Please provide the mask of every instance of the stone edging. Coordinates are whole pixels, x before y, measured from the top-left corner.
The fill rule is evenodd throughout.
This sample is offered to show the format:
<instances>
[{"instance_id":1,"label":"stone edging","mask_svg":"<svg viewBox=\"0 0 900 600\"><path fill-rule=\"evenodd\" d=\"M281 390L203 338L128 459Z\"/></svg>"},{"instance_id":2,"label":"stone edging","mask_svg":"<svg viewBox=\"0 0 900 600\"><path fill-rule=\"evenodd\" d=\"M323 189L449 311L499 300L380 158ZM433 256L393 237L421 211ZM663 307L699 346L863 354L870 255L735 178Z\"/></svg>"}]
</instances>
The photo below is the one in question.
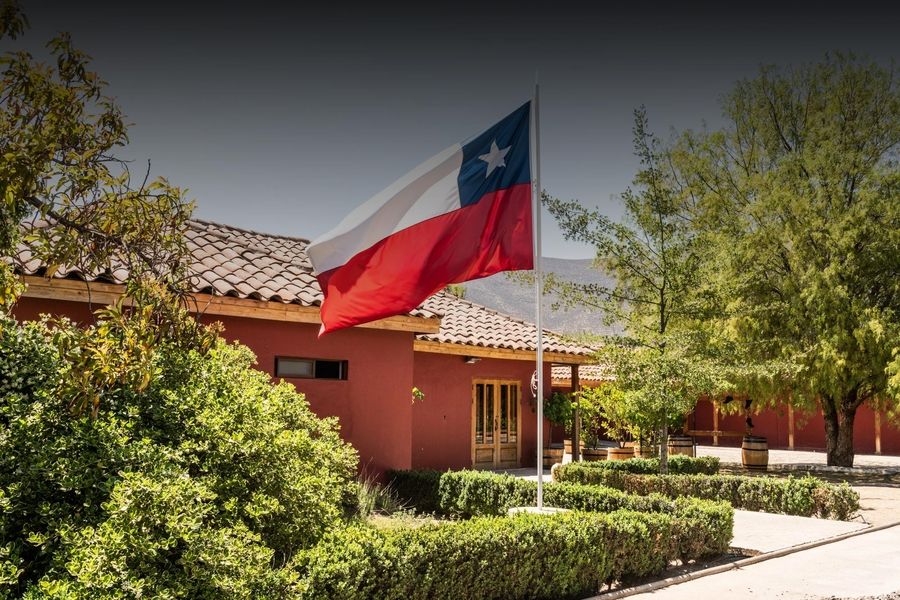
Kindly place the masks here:
<instances>
[{"instance_id":1,"label":"stone edging","mask_svg":"<svg viewBox=\"0 0 900 600\"><path fill-rule=\"evenodd\" d=\"M584 600L614 600L652 591L704 577L748 566L753 564L788 555L862 535L894 527L900 526L900 521L863 529L838 535L833 537L810 542L746 558L701 570L644 584L630 588L621 589L590 597Z\"/></svg>"},{"instance_id":2,"label":"stone edging","mask_svg":"<svg viewBox=\"0 0 900 600\"><path fill-rule=\"evenodd\" d=\"M787 464L768 464L768 472L817 471L831 473L849 474L858 475L900 475L900 467L869 467L865 466L849 467L831 466L814 463L791 463ZM731 468L742 467L742 463L721 461L720 465Z\"/></svg>"}]
</instances>

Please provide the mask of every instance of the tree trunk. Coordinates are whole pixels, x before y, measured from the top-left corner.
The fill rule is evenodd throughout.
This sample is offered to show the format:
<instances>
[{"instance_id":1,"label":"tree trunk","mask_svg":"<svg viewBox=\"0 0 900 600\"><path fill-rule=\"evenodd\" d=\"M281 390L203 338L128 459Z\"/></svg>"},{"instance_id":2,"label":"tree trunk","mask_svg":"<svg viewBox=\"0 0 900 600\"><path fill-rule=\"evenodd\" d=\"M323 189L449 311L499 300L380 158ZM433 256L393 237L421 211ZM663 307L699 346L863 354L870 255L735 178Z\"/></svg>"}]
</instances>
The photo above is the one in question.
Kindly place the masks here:
<instances>
[{"instance_id":1,"label":"tree trunk","mask_svg":"<svg viewBox=\"0 0 900 600\"><path fill-rule=\"evenodd\" d=\"M661 427L660 434L660 474L668 474L668 452L667 448L668 438L668 427L666 423Z\"/></svg>"},{"instance_id":2,"label":"tree trunk","mask_svg":"<svg viewBox=\"0 0 900 600\"><path fill-rule=\"evenodd\" d=\"M853 467L854 458L853 431L856 412L861 402L856 389L839 399L831 396L822 396L822 406L825 426L827 462L829 466Z\"/></svg>"}]
</instances>

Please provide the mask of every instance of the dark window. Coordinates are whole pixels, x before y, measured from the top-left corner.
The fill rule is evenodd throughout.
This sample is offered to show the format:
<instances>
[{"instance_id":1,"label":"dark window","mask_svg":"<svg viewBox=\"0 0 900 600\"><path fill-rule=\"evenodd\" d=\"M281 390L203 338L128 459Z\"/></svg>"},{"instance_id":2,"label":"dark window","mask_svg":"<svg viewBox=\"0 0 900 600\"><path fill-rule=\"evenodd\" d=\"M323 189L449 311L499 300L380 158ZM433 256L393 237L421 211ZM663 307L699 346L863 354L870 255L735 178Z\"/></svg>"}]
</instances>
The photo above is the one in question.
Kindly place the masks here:
<instances>
[{"instance_id":1,"label":"dark window","mask_svg":"<svg viewBox=\"0 0 900 600\"><path fill-rule=\"evenodd\" d=\"M287 378L309 378L343 380L347 379L347 361L280 357L275 358L275 376Z\"/></svg>"}]
</instances>

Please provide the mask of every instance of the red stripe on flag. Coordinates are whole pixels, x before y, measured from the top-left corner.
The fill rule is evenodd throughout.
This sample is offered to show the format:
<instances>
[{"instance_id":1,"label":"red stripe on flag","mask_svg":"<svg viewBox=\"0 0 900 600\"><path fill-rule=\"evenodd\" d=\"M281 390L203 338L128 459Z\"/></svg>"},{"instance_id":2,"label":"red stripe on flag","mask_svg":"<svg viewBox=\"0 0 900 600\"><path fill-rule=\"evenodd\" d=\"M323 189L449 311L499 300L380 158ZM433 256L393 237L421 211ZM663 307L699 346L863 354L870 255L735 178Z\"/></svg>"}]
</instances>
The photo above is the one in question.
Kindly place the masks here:
<instances>
[{"instance_id":1,"label":"red stripe on flag","mask_svg":"<svg viewBox=\"0 0 900 600\"><path fill-rule=\"evenodd\" d=\"M446 285L484 277L506 270L533 269L531 183L517 185L485 195L478 203L418 223L392 235L352 257L346 264L318 275L318 281L326 296L321 309L322 333L409 312Z\"/></svg>"}]
</instances>

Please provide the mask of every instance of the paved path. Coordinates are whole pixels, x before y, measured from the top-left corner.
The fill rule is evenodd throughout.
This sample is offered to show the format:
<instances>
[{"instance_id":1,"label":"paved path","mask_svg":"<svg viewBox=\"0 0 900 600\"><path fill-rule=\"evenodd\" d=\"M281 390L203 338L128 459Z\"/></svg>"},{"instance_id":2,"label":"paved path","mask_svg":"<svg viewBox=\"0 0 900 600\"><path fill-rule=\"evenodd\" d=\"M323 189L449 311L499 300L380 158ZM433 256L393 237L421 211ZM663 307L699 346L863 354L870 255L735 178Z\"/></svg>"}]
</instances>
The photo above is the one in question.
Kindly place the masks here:
<instances>
[{"instance_id":1,"label":"paved path","mask_svg":"<svg viewBox=\"0 0 900 600\"><path fill-rule=\"evenodd\" d=\"M857 536L801 552L694 580L632 597L648 600L689 600L706 599L751 600L769 599L804 600L884 595L900 591L900 526Z\"/></svg>"},{"instance_id":2,"label":"paved path","mask_svg":"<svg viewBox=\"0 0 900 600\"><path fill-rule=\"evenodd\" d=\"M861 519L874 526L886 525L890 523L900 522L900 485L852 485L853 489L860 494Z\"/></svg>"},{"instance_id":3,"label":"paved path","mask_svg":"<svg viewBox=\"0 0 900 600\"><path fill-rule=\"evenodd\" d=\"M735 510L734 537L730 546L744 550L750 550L757 553L765 553L809 543L868 528L870 526L860 522L847 522L824 519L792 516L740 510Z\"/></svg>"}]
</instances>

